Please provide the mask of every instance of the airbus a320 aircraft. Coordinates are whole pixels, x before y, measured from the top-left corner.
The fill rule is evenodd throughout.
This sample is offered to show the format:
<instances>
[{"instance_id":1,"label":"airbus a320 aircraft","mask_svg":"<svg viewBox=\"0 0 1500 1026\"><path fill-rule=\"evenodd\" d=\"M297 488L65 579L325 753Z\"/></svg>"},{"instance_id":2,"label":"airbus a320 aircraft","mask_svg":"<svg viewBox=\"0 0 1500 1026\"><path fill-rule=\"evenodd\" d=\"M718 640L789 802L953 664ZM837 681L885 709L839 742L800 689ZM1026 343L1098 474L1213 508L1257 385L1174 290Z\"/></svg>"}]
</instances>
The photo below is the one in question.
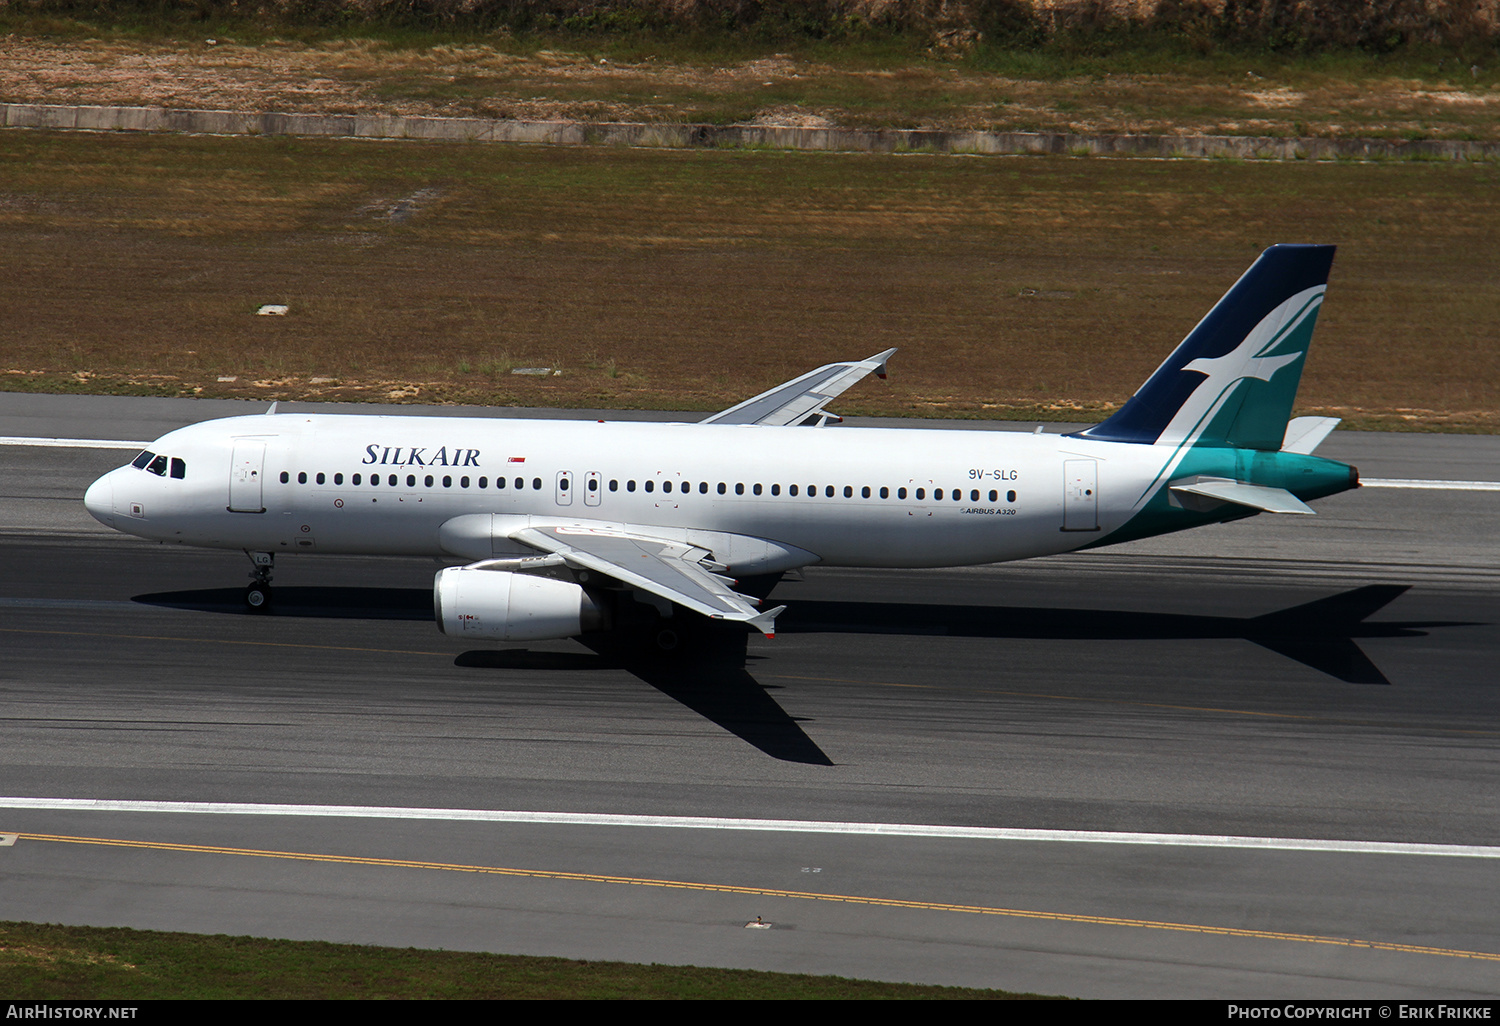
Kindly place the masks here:
<instances>
[{"instance_id":1,"label":"airbus a320 aircraft","mask_svg":"<svg viewBox=\"0 0 1500 1026\"><path fill-rule=\"evenodd\" d=\"M563 638L600 630L654 630L661 646L671 647L679 610L772 633L782 606L761 608L767 585L787 570L812 565L915 568L983 564L1085 549L1263 513L1310 514L1307 502L1358 486L1355 468L1311 455L1338 420L1289 417L1334 254L1333 246L1279 245L1266 250L1120 410L1100 424L1069 435L976 431L828 428L827 403L872 371L882 376L892 349L865 360L824 366L694 425L270 413L200 423L171 432L87 489L86 507L103 524L150 540L246 551L255 569L245 599L251 610L268 610L274 557L295 552L420 555L471 561L437 573L434 591L437 624L448 635L513 641Z\"/></svg>"}]
</instances>

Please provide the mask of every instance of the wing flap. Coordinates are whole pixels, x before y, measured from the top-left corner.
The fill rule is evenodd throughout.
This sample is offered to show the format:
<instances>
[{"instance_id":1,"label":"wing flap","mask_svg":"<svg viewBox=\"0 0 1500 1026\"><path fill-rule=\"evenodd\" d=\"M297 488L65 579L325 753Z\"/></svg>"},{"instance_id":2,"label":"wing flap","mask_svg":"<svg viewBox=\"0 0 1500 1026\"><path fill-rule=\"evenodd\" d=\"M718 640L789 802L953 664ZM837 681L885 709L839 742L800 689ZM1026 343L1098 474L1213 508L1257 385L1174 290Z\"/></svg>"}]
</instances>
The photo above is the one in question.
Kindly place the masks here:
<instances>
[{"instance_id":1,"label":"wing flap","mask_svg":"<svg viewBox=\"0 0 1500 1026\"><path fill-rule=\"evenodd\" d=\"M709 555L707 551L689 544L639 537L608 528L566 525L526 527L511 534L512 539L546 552L557 554L571 565L605 575L709 617L744 622L770 636L774 634L774 618L782 609L761 612L752 600L733 591L728 581L702 566L698 560Z\"/></svg>"},{"instance_id":2,"label":"wing flap","mask_svg":"<svg viewBox=\"0 0 1500 1026\"><path fill-rule=\"evenodd\" d=\"M703 424L754 424L776 426L801 424L823 416L825 405L872 372L884 379L886 362L897 350L893 348L861 361L827 364L703 420Z\"/></svg>"}]
</instances>

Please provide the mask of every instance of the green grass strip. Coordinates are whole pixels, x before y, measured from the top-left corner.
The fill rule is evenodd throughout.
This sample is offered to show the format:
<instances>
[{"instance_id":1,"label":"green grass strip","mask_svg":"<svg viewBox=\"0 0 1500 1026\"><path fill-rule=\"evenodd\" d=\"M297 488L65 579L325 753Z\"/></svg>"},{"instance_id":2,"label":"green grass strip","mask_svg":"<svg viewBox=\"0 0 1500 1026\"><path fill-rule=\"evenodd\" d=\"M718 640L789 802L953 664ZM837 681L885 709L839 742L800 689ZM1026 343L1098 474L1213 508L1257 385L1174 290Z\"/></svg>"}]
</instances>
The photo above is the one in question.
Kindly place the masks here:
<instances>
[{"instance_id":1,"label":"green grass strip","mask_svg":"<svg viewBox=\"0 0 1500 1026\"><path fill-rule=\"evenodd\" d=\"M1041 997L1002 991L903 984L745 970L636 964L451 951L438 951L141 930L0 922L0 990L13 1000L140 999L372 999L1016 999Z\"/></svg>"}]
</instances>

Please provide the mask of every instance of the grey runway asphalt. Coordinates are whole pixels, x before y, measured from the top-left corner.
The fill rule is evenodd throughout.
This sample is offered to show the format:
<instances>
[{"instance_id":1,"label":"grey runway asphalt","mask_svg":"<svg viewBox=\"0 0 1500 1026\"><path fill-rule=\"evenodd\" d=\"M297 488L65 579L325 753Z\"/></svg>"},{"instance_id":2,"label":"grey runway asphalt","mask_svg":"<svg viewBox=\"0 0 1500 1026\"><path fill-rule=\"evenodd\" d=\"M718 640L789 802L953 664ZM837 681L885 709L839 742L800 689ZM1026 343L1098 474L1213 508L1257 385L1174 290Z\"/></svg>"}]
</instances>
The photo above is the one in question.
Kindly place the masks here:
<instances>
[{"instance_id":1,"label":"grey runway asphalt","mask_svg":"<svg viewBox=\"0 0 1500 1026\"><path fill-rule=\"evenodd\" d=\"M121 451L0 447L0 683L5 721L0 794L32 798L542 811L585 818L551 823L379 819L273 810L244 814L0 807L0 831L24 834L0 852L0 917L756 968L975 985L1088 997L1468 997L1500 993L1500 862L1493 857L1128 843L599 824L591 813L1500 846L1496 751L1500 728L1497 493L1365 489L1318 503L1320 517L1254 520L1090 554L955 571L871 572L813 568L775 592L789 607L776 640L751 639L744 658L665 666L604 657L573 641L465 650L431 624L431 561L306 557L278 566L278 616L241 615L244 556L155 546L106 532L77 501L91 477L125 460ZM1337 433L1324 454L1356 461L1367 476L1494 479L1496 439ZM0 433L132 438L128 401L107 400L101 418L53 422L2 397ZM140 438L171 426L172 407L143 400ZM743 929L758 914L774 929Z\"/></svg>"}]
</instances>

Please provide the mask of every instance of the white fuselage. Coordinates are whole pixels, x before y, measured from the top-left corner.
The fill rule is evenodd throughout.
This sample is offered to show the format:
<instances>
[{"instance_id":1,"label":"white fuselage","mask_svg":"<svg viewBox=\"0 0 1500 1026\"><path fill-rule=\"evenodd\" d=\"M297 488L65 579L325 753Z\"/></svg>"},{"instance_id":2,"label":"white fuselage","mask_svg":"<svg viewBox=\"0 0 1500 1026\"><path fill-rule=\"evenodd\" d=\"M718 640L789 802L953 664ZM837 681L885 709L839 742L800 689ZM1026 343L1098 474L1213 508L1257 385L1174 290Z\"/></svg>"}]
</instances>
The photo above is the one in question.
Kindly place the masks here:
<instances>
[{"instance_id":1,"label":"white fuselage","mask_svg":"<svg viewBox=\"0 0 1500 1026\"><path fill-rule=\"evenodd\" d=\"M94 515L122 531L165 542L256 551L459 556L440 543L440 528L457 516L491 514L587 520L652 528L719 532L773 541L814 555L804 562L866 567L922 567L978 564L1068 551L1098 540L1129 518L1164 471L1165 454L1156 446L1102 442L1059 435L988 431L782 427L424 417L276 414L206 422L171 432L152 445L170 469L123 467L98 480L85 499Z\"/></svg>"}]
</instances>

